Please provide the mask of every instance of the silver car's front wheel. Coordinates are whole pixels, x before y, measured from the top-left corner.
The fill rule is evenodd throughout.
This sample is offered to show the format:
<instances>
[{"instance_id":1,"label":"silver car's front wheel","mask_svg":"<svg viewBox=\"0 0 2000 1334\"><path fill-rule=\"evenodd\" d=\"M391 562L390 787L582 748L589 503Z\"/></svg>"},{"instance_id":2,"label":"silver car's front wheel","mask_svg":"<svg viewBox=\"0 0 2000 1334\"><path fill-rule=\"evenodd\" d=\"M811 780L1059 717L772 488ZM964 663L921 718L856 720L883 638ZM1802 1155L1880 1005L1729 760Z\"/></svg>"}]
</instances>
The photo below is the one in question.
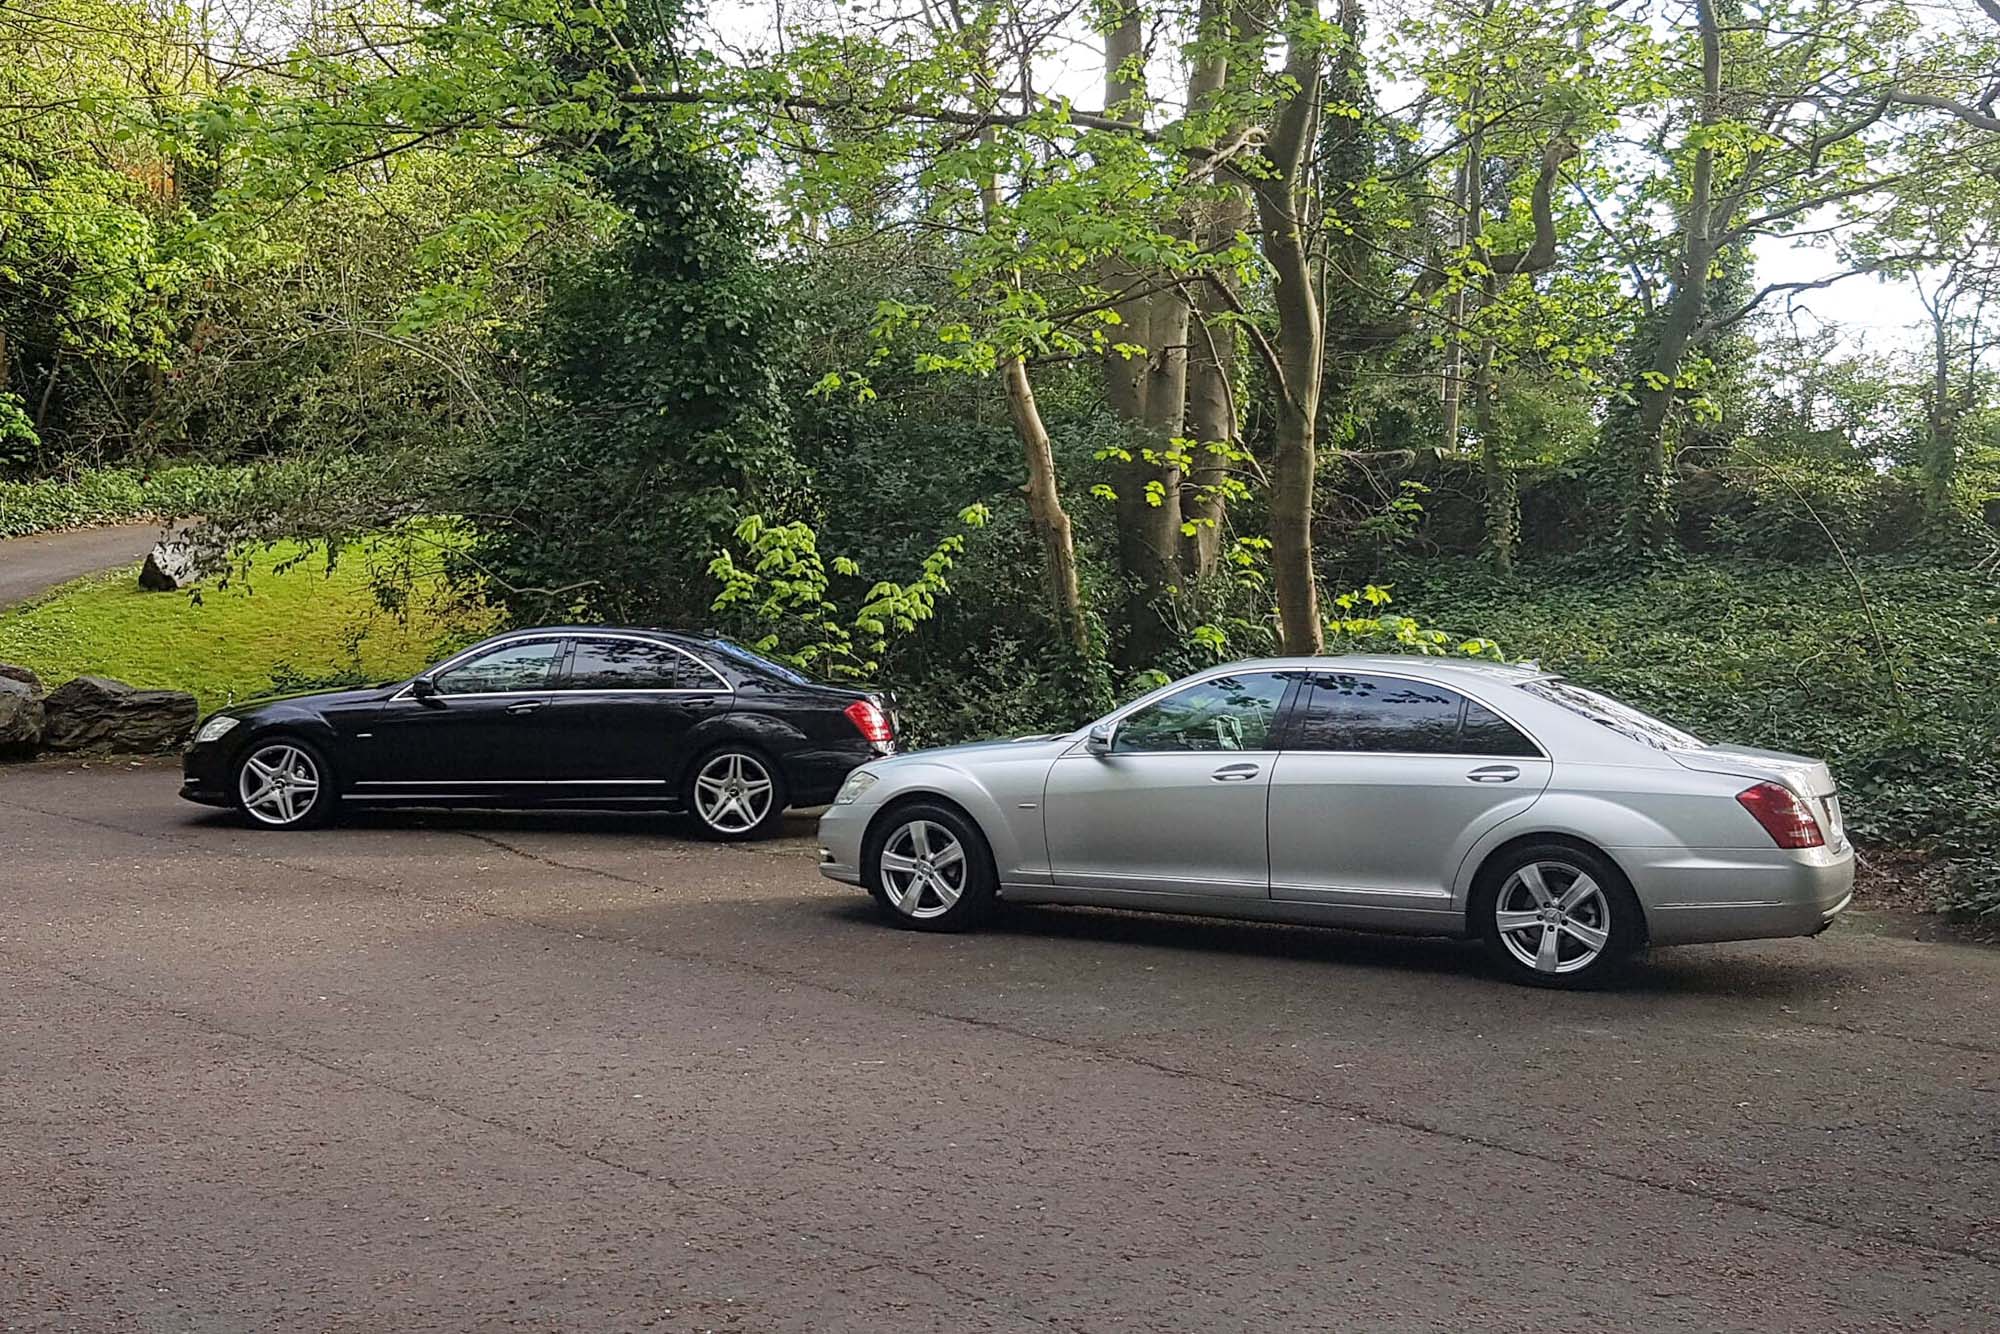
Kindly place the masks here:
<instances>
[{"instance_id":1,"label":"silver car's front wheel","mask_svg":"<svg viewBox=\"0 0 2000 1334\"><path fill-rule=\"evenodd\" d=\"M924 802L893 810L883 817L880 829L871 833L865 858L870 889L883 911L897 925L933 931L961 930L977 924L990 910L995 897L996 881L990 852L981 832L960 810Z\"/></svg>"},{"instance_id":2,"label":"silver car's front wheel","mask_svg":"<svg viewBox=\"0 0 2000 1334\"><path fill-rule=\"evenodd\" d=\"M884 893L896 910L912 918L927 919L944 915L958 902L964 890L969 866L963 845L946 826L924 819L913 819L899 826L889 837L878 860Z\"/></svg>"},{"instance_id":3,"label":"silver car's front wheel","mask_svg":"<svg viewBox=\"0 0 2000 1334\"><path fill-rule=\"evenodd\" d=\"M1616 868L1596 852L1560 843L1523 848L1488 871L1488 890L1474 906L1490 953L1514 979L1544 986L1583 985L1612 970L1643 941L1643 925L1637 901Z\"/></svg>"},{"instance_id":4,"label":"silver car's front wheel","mask_svg":"<svg viewBox=\"0 0 2000 1334\"><path fill-rule=\"evenodd\" d=\"M256 823L273 828L303 828L322 822L332 802L326 768L316 751L301 741L281 737L258 745L243 757L237 768L237 795L240 808Z\"/></svg>"}]
</instances>

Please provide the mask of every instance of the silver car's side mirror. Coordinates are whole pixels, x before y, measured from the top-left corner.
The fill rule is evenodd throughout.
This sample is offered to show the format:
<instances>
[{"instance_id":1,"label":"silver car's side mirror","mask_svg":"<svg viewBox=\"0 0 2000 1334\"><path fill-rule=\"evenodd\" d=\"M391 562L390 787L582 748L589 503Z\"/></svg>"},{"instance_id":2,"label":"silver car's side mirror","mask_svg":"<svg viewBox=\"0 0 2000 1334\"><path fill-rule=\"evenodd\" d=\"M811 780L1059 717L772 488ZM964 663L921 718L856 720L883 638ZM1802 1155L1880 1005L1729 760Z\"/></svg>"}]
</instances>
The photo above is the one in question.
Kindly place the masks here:
<instances>
[{"instance_id":1,"label":"silver car's side mirror","mask_svg":"<svg viewBox=\"0 0 2000 1334\"><path fill-rule=\"evenodd\" d=\"M1102 723L1093 726L1089 731L1086 738L1086 749L1089 753L1102 756L1111 753L1115 736L1115 724Z\"/></svg>"}]
</instances>

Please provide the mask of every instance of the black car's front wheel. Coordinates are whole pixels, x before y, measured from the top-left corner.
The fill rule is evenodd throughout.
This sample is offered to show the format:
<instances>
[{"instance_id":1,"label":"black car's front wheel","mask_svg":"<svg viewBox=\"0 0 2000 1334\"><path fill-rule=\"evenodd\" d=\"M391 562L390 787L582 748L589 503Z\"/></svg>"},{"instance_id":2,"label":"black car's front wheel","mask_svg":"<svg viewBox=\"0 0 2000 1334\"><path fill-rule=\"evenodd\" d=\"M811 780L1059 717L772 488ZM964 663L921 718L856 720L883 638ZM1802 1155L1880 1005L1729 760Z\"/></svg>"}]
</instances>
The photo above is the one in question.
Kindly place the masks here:
<instances>
[{"instance_id":1,"label":"black car's front wheel","mask_svg":"<svg viewBox=\"0 0 2000 1334\"><path fill-rule=\"evenodd\" d=\"M905 928L943 932L967 930L987 919L996 900L997 880L989 847L978 827L958 810L942 805L919 803L896 809L883 818L883 829L871 836L864 859L868 887L888 921Z\"/></svg>"},{"instance_id":2,"label":"black car's front wheel","mask_svg":"<svg viewBox=\"0 0 2000 1334\"><path fill-rule=\"evenodd\" d=\"M302 738L275 736L258 741L236 762L234 790L238 807L256 826L277 829L302 829L323 825L331 818L336 804L330 769L320 751Z\"/></svg>"},{"instance_id":3,"label":"black car's front wheel","mask_svg":"<svg viewBox=\"0 0 2000 1334\"><path fill-rule=\"evenodd\" d=\"M781 775L774 764L759 753L746 747L725 746L705 755L695 764L685 800L706 835L723 840L751 839L773 833L780 826L787 799Z\"/></svg>"}]
</instances>

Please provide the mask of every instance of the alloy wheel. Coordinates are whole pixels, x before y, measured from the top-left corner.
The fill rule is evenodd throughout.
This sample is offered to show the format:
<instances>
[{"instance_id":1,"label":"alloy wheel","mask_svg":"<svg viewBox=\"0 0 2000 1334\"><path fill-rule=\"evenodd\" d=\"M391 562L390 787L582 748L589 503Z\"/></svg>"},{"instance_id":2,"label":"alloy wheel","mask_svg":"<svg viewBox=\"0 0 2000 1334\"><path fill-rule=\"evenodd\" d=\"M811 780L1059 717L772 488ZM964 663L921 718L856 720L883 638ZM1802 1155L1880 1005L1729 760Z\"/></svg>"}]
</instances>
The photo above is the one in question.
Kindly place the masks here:
<instances>
[{"instance_id":1,"label":"alloy wheel","mask_svg":"<svg viewBox=\"0 0 2000 1334\"><path fill-rule=\"evenodd\" d=\"M322 777L313 757L300 747L289 743L275 743L261 747L248 756L239 770L239 795L244 809L256 820L273 826L293 825L310 814L319 800Z\"/></svg>"},{"instance_id":2,"label":"alloy wheel","mask_svg":"<svg viewBox=\"0 0 2000 1334\"><path fill-rule=\"evenodd\" d=\"M969 865L962 843L947 827L929 820L915 819L894 830L883 844L879 864L881 886L886 900L905 916L921 920L939 917L954 908L966 888Z\"/></svg>"},{"instance_id":3,"label":"alloy wheel","mask_svg":"<svg viewBox=\"0 0 2000 1334\"><path fill-rule=\"evenodd\" d=\"M699 771L694 784L695 805L700 818L711 828L721 833L740 834L757 828L769 817L776 787L769 773L757 758L741 752L725 752L714 757Z\"/></svg>"},{"instance_id":4,"label":"alloy wheel","mask_svg":"<svg viewBox=\"0 0 2000 1334\"><path fill-rule=\"evenodd\" d=\"M1505 880L1495 900L1495 922L1502 945L1521 965L1543 974L1570 974L1590 967L1611 944L1612 924L1610 902L1599 883L1584 869L1562 861L1538 860L1519 867Z\"/></svg>"}]
</instances>

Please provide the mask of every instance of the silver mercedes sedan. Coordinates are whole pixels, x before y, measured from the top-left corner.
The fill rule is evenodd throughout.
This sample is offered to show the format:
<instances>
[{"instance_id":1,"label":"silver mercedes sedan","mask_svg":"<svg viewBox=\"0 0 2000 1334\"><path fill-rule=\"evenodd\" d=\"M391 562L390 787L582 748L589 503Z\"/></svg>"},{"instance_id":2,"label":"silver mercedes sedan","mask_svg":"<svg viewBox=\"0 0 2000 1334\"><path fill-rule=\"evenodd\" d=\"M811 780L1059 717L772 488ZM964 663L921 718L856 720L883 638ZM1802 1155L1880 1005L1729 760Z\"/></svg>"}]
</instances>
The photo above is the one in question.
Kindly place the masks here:
<instances>
[{"instance_id":1,"label":"silver mercedes sedan","mask_svg":"<svg viewBox=\"0 0 2000 1334\"><path fill-rule=\"evenodd\" d=\"M1603 979L1643 946L1818 934L1850 903L1854 866L1832 774L1823 762L1771 751L1708 743L1634 708L1530 666L1411 656L1347 656L1241 661L1160 688L1074 733L920 751L869 762L852 773L818 826L822 873L867 888L893 924L946 932L977 926L999 901L1075 904L1480 938L1503 973L1531 985L1577 986Z\"/></svg>"}]
</instances>

